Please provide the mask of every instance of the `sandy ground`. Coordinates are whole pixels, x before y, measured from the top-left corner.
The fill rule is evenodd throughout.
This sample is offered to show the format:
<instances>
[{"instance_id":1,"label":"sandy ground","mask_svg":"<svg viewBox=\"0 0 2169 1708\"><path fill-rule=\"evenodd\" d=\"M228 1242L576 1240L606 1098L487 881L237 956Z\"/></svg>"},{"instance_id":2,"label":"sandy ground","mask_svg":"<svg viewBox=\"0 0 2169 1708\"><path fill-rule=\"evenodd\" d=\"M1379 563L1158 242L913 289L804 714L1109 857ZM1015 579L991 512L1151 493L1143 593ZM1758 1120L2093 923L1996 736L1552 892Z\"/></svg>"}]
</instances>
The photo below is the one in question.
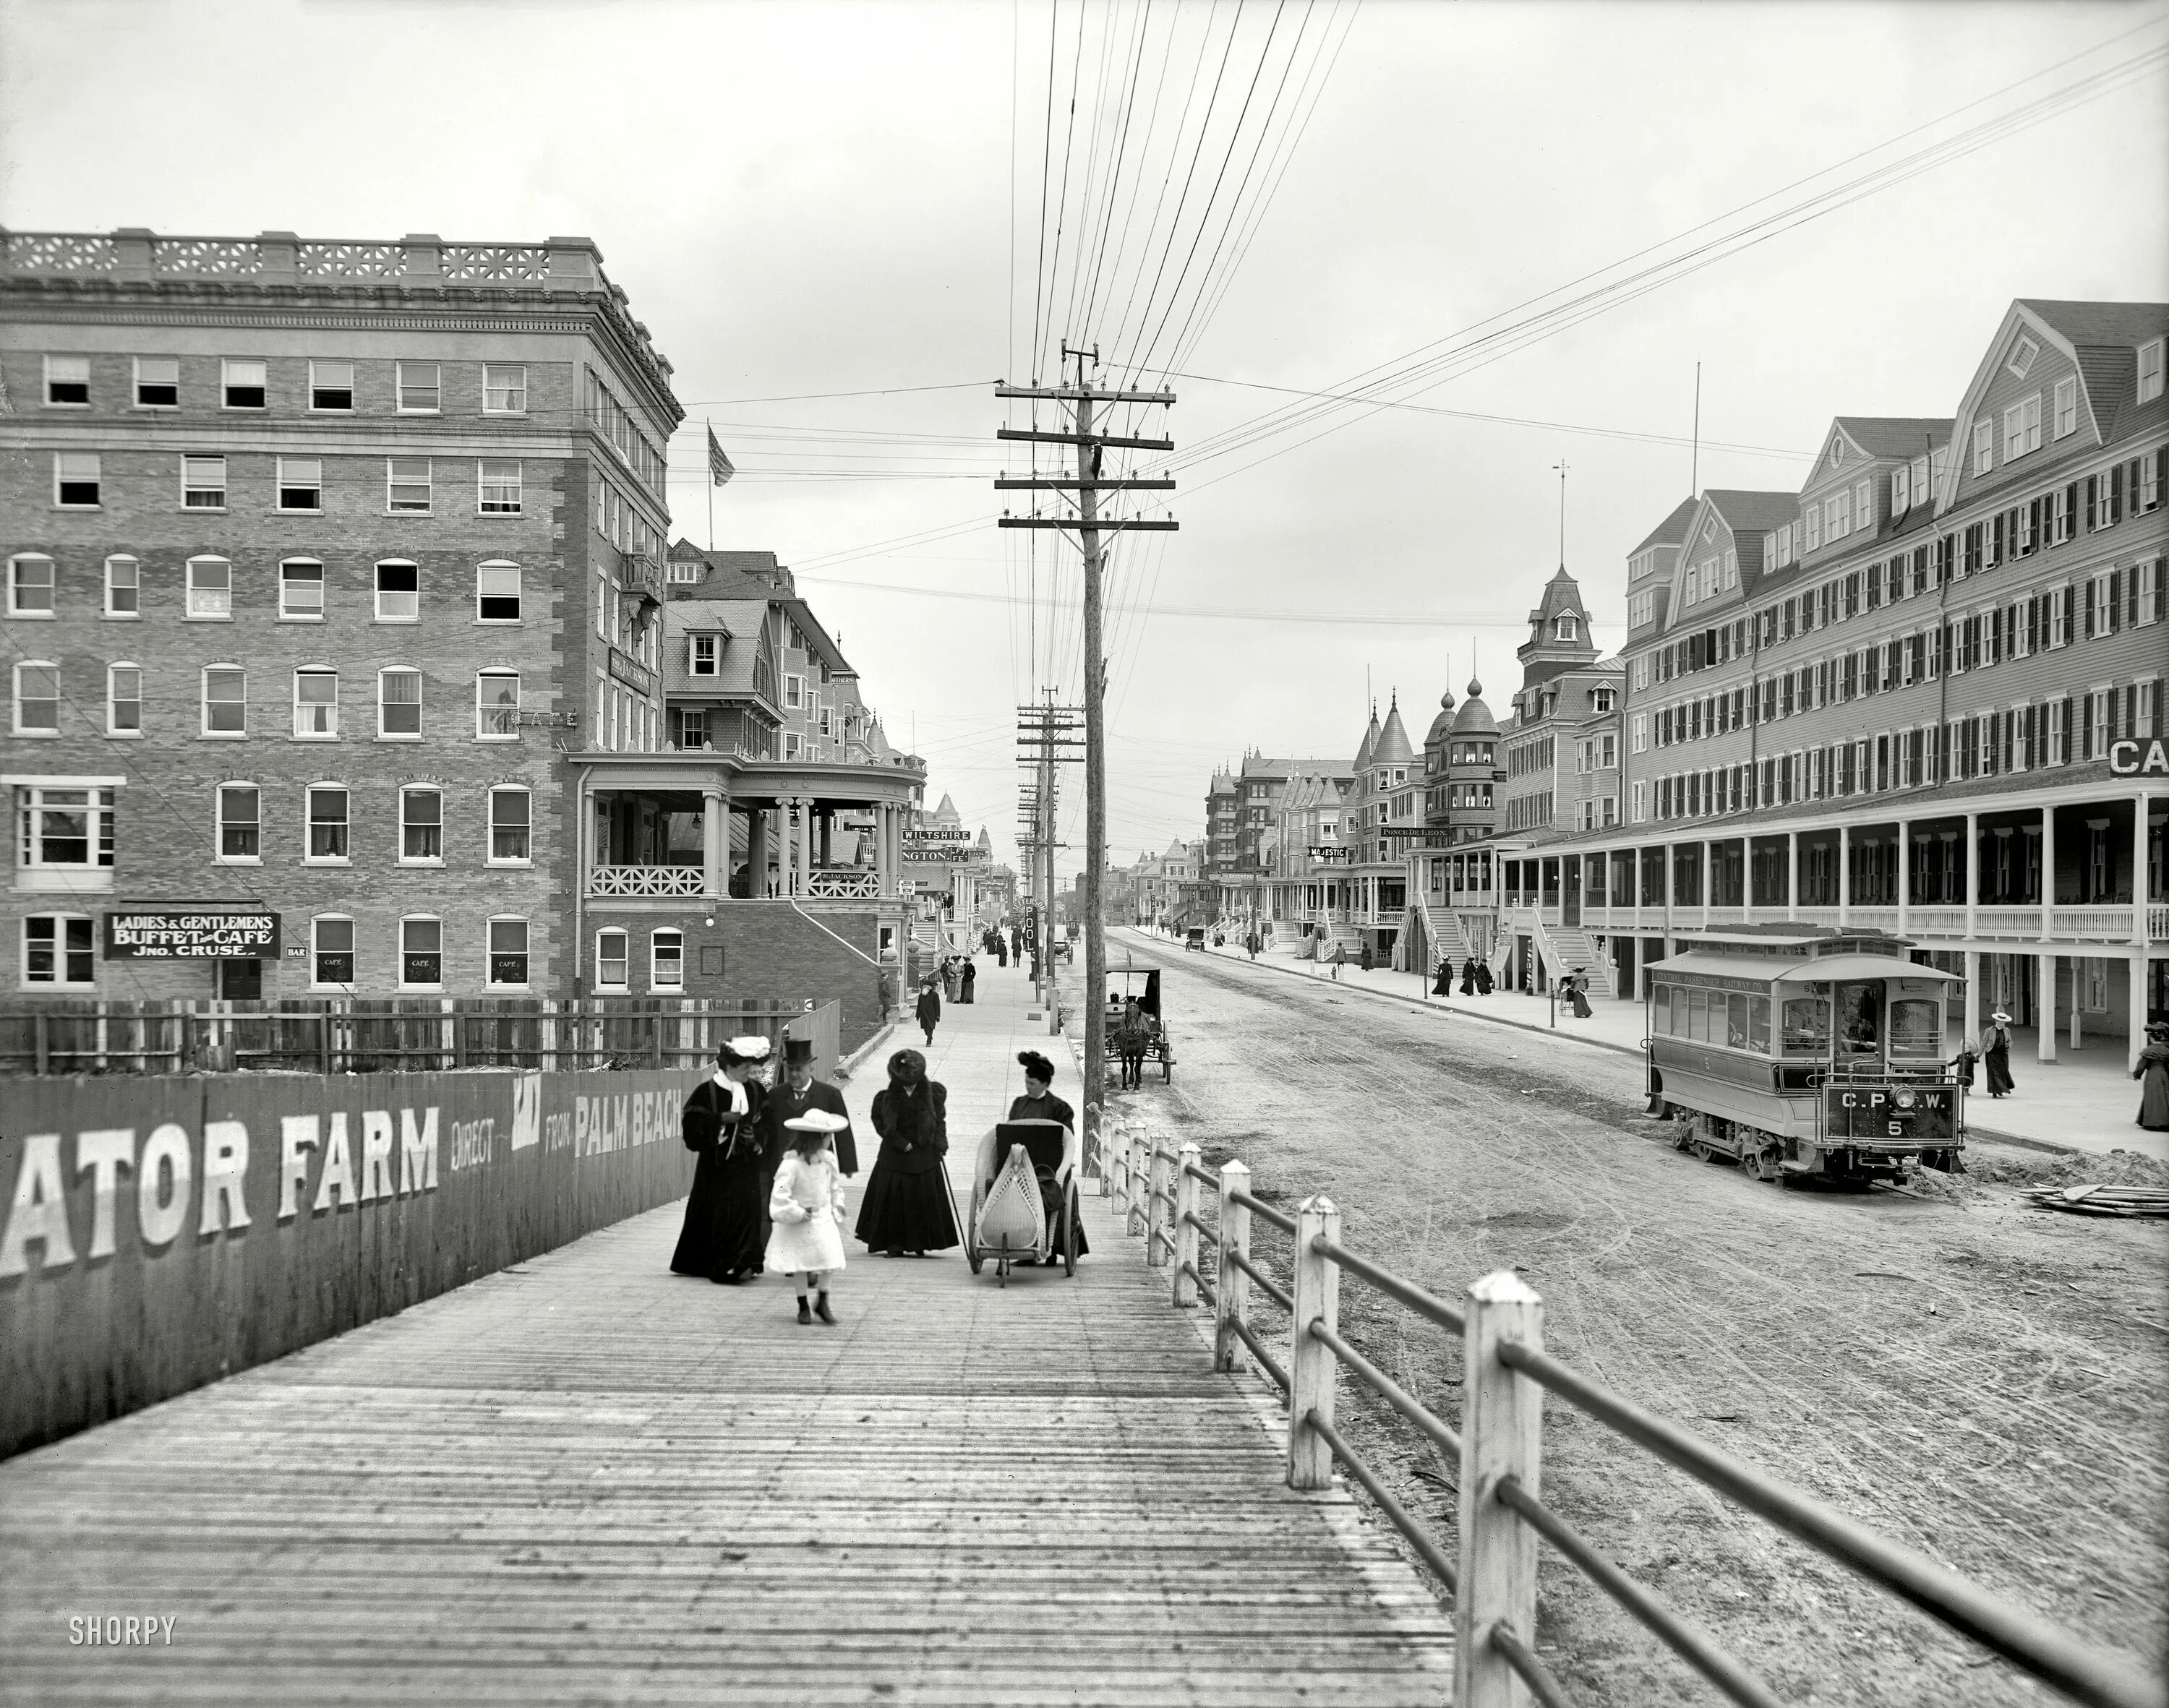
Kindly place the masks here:
<instances>
[{"instance_id":1,"label":"sandy ground","mask_svg":"<svg viewBox=\"0 0 2169 1708\"><path fill-rule=\"evenodd\" d=\"M1288 1206L1322 1191L1342 1207L1346 1242L1449 1298L1484 1272L1515 1267L1545 1300L1549 1349L1713 1441L2090 1640L2159 1670L2169 1643L2169 1224L2064 1216L2030 1207L2021 1178L2065 1160L1980 1143L1971 1173L1931 1196L1780 1189L1679 1153L1642 1110L1639 1064L1601 1050L1473 1024L1441 1038L1437 1016L1128 939L1138 959L1167 966L1165 1003L1179 1054L1174 1082L1123 1099L1173 1136L1250 1163L1261 1195ZM1706 1626L1789 1701L1974 1705L2049 1702L2050 1693L1555 1402L1546 1408L1543 1497L1641 1581ZM1539 1646L1578 1703L1640 1705L1719 1698L1564 1561L1547 1552L1541 1578ZM1342 1285L1343 1333L1452 1422L1458 1419L1458 1345L1350 1279ZM1345 1425L1401 1498L1454 1547L1455 1470L1344 1377ZM1281 1237L1260 1228L1259 1251L1284 1269Z\"/></svg>"}]
</instances>

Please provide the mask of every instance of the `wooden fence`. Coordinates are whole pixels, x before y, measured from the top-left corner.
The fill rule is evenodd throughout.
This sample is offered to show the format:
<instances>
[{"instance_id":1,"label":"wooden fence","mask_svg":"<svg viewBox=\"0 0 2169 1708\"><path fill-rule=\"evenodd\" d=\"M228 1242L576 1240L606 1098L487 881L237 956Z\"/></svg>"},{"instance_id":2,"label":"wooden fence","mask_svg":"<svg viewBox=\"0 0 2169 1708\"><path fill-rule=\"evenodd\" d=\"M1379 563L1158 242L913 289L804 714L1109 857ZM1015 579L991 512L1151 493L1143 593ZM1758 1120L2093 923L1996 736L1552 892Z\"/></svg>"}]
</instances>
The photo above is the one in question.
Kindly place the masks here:
<instances>
[{"instance_id":1,"label":"wooden fence","mask_svg":"<svg viewBox=\"0 0 2169 1708\"><path fill-rule=\"evenodd\" d=\"M1457 1307L1341 1246L1339 1210L1325 1196L1312 1197L1292 1216L1251 1195L1249 1168L1237 1160L1208 1172L1194 1143L1172 1152L1138 1132L1110 1136L1101 1177L1128 1235L1144 1238L1147 1264L1170 1270L1172 1305L1212 1308L1214 1367L1235 1372L1247 1355L1280 1391L1288 1411L1287 1482L1298 1490L1328 1487L1337 1461L1456 1599L1456 1708L1564 1708L1569 1700L1533 1651L1538 1545L1548 1544L1731 1700L1751 1708L1779 1708L1780 1699L1735 1657L1607 1557L1539 1497L1543 1397L1547 1392L1874 1585L1922 1610L2072 1700L2097 1708L2166 1708L2169 1688L1745 1462L1543 1352L1542 1300L1510 1270L1475 1280ZM1335 1429L1335 1397L1343 1368L1460 1466L1458 1557L1451 1557ZM1344 1273L1426 1320L1463 1338L1463 1413L1458 1431L1351 1346L1337 1332L1339 1285ZM1289 1288L1279 1286L1252 1258L1252 1228L1261 1221L1288 1237ZM1291 1320L1285 1348L1268 1348L1248 1319L1253 1288L1271 1298Z\"/></svg>"},{"instance_id":2,"label":"wooden fence","mask_svg":"<svg viewBox=\"0 0 2169 1708\"><path fill-rule=\"evenodd\" d=\"M560 1002L543 999L426 998L294 999L268 1003L197 1001L0 1001L0 1075L149 1074L263 1070L324 1073L452 1071L477 1068L557 1072L698 1067L711 1063L721 1041L738 1035L810 1036L823 1074L838 1061L840 1006L835 1000L812 1007L754 999L621 998Z\"/></svg>"}]
</instances>

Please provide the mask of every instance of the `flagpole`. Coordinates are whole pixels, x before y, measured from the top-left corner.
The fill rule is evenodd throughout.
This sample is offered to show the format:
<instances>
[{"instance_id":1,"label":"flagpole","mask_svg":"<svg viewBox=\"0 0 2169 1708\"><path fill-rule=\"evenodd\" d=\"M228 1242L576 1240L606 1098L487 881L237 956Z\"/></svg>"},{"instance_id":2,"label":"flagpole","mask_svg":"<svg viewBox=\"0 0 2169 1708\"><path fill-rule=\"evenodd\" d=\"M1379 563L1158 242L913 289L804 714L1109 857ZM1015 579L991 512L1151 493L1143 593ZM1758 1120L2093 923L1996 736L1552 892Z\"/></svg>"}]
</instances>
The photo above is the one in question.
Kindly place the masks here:
<instances>
[{"instance_id":1,"label":"flagpole","mask_svg":"<svg viewBox=\"0 0 2169 1708\"><path fill-rule=\"evenodd\" d=\"M706 548L711 551L714 549L713 533L713 494L715 484L711 468L710 478L706 483L707 521L706 537ZM704 418L704 426L706 429L711 444L713 440L711 419Z\"/></svg>"}]
</instances>

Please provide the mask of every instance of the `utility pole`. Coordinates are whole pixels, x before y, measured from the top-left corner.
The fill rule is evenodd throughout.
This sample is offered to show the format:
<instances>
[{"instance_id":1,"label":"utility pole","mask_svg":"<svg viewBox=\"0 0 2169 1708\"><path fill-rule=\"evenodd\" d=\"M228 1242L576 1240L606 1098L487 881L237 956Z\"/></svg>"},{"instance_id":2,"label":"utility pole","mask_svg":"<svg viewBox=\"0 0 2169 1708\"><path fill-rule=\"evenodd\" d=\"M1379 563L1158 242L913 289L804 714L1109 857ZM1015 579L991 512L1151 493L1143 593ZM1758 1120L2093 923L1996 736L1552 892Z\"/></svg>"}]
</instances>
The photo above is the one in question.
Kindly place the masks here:
<instances>
[{"instance_id":1,"label":"utility pole","mask_svg":"<svg viewBox=\"0 0 2169 1708\"><path fill-rule=\"evenodd\" d=\"M1104 469L1104 453L1108 448L1171 451L1172 440L1112 435L1095 430L1095 406L1111 403L1173 405L1172 392L1099 389L1087 383L1087 364L1097 364L1098 351L1074 350L1063 343L1063 359L1075 361L1074 383L1051 387L996 386L997 397L1068 402L1074 407L1073 432L999 428L998 439L1075 445L1077 449L1077 477L1000 476L996 489L1075 492L1076 515L1000 516L999 526L1076 530L1084 559L1084 683L1087 828L1082 907L1086 950L1084 992L1084 1156L1098 1163L1104 1101L1106 950L1102 889L1106 858L1106 822L1103 635L1103 534L1127 530L1175 531L1173 519L1101 518L1098 495L1106 491L1173 490L1172 478L1110 477Z\"/></svg>"},{"instance_id":2,"label":"utility pole","mask_svg":"<svg viewBox=\"0 0 2169 1708\"><path fill-rule=\"evenodd\" d=\"M1019 763L1034 767L1034 782L1023 787L1021 811L1029 809L1020 826L1020 846L1030 851L1035 916L1033 980L1050 1014L1055 1010L1051 941L1054 897L1053 869L1058 790L1054 767L1058 764L1071 763L1082 750L1079 708L1055 705L1053 689L1043 689L1042 704L1019 706Z\"/></svg>"}]
</instances>

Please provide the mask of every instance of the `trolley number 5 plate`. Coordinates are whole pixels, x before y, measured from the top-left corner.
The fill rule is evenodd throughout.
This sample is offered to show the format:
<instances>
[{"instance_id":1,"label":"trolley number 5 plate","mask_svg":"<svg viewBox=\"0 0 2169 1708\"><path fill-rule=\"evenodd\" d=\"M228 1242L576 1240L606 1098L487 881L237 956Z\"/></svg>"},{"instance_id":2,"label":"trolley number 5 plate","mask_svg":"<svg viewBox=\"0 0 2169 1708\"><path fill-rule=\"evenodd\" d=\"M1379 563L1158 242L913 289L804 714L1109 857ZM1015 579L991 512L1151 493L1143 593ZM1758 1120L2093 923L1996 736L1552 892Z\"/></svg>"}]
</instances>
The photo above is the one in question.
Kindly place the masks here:
<instances>
[{"instance_id":1,"label":"trolley number 5 plate","mask_svg":"<svg viewBox=\"0 0 2169 1708\"><path fill-rule=\"evenodd\" d=\"M1952 1096L1946 1088L1831 1088L1825 1090L1826 1134L1831 1138L1909 1139L1948 1136L1951 1128Z\"/></svg>"}]
</instances>

